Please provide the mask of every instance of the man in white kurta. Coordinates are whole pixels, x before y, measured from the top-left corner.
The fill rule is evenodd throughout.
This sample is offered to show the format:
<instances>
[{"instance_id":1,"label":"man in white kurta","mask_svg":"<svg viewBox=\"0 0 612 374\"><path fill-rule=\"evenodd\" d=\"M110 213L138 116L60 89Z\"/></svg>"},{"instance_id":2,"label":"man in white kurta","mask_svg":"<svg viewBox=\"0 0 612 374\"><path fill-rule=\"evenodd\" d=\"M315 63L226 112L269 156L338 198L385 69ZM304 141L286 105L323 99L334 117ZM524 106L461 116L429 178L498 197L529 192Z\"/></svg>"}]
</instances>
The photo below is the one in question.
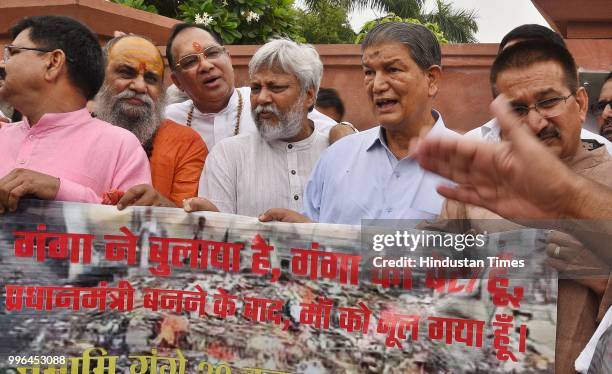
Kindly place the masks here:
<instances>
[{"instance_id":1,"label":"man in white kurta","mask_svg":"<svg viewBox=\"0 0 612 374\"><path fill-rule=\"evenodd\" d=\"M257 216L271 207L282 206L294 210L301 210L304 188L311 172L321 153L328 145L328 137L315 129L307 138L294 142L279 140L266 141L258 132L240 135L225 139L218 143L207 159L205 170L200 182L199 196L204 196L222 212L251 216Z\"/></svg>"},{"instance_id":2,"label":"man in white kurta","mask_svg":"<svg viewBox=\"0 0 612 374\"><path fill-rule=\"evenodd\" d=\"M308 118L309 109L314 105L321 78L323 67L317 52L311 46L298 44L287 40L276 40L265 45L257 51L249 65L250 86L250 109L257 131L226 138L217 143L209 155L200 182L199 196L206 198L189 201L190 210L199 210L202 203L211 204L221 212L252 216L257 216L271 207L280 206L297 210L301 209L304 188L312 170L322 152L329 145L329 137L318 129L322 124Z\"/></svg>"}]
</instances>

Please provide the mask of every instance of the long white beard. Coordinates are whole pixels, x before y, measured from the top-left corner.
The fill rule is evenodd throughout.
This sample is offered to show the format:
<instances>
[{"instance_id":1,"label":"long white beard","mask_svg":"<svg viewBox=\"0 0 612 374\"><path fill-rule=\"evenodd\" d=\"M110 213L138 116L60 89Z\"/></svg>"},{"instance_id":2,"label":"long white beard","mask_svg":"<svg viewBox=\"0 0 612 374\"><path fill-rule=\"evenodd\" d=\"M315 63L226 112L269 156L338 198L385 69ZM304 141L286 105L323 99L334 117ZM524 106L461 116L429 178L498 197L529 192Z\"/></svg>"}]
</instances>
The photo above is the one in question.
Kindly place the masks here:
<instances>
[{"instance_id":1,"label":"long white beard","mask_svg":"<svg viewBox=\"0 0 612 374\"><path fill-rule=\"evenodd\" d=\"M301 95L298 101L285 113L281 113L274 104L266 105L259 105L252 110L252 116L260 134L266 141L280 140L292 138L299 134L302 129L302 121L305 115L304 108L305 95ZM272 120L258 119L258 114L264 111L273 112L278 119L278 124Z\"/></svg>"},{"instance_id":2,"label":"long white beard","mask_svg":"<svg viewBox=\"0 0 612 374\"><path fill-rule=\"evenodd\" d=\"M109 86L105 84L95 98L96 104L96 114L99 119L120 127L127 129L135 135L143 146L151 142L152 138L160 125L164 117L165 99L163 93L155 103L148 95L140 94L128 89L116 95L112 93ZM143 101L146 105L133 105L124 100L135 97Z\"/></svg>"}]
</instances>

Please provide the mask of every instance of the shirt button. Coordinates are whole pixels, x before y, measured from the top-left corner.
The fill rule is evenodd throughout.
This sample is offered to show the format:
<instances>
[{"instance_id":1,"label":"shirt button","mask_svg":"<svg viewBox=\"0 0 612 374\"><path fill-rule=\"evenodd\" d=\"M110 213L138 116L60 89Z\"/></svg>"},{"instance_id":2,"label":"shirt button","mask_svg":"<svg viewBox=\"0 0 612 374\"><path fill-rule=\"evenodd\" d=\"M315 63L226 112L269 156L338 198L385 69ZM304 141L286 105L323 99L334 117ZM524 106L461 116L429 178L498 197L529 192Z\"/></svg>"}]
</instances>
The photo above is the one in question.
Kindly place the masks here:
<instances>
[{"instance_id":1,"label":"shirt button","mask_svg":"<svg viewBox=\"0 0 612 374\"><path fill-rule=\"evenodd\" d=\"M291 170L291 174L294 175L296 174L296 170Z\"/></svg>"},{"instance_id":2,"label":"shirt button","mask_svg":"<svg viewBox=\"0 0 612 374\"><path fill-rule=\"evenodd\" d=\"M290 143L288 146L288 149L292 149L293 147L292 143L291 145Z\"/></svg>"},{"instance_id":3,"label":"shirt button","mask_svg":"<svg viewBox=\"0 0 612 374\"><path fill-rule=\"evenodd\" d=\"M385 211L387 213L391 213L392 212L392 208L386 208Z\"/></svg>"},{"instance_id":4,"label":"shirt button","mask_svg":"<svg viewBox=\"0 0 612 374\"><path fill-rule=\"evenodd\" d=\"M25 164L25 160L21 160L20 159L19 164Z\"/></svg>"},{"instance_id":5,"label":"shirt button","mask_svg":"<svg viewBox=\"0 0 612 374\"><path fill-rule=\"evenodd\" d=\"M400 173L399 172L395 172L394 174L396 178L399 178L400 177Z\"/></svg>"},{"instance_id":6,"label":"shirt button","mask_svg":"<svg viewBox=\"0 0 612 374\"><path fill-rule=\"evenodd\" d=\"M295 201L299 200L299 196L298 195L294 195L294 200L297 200Z\"/></svg>"},{"instance_id":7,"label":"shirt button","mask_svg":"<svg viewBox=\"0 0 612 374\"><path fill-rule=\"evenodd\" d=\"M30 140L31 140L35 137L33 135L29 135L28 138Z\"/></svg>"}]
</instances>

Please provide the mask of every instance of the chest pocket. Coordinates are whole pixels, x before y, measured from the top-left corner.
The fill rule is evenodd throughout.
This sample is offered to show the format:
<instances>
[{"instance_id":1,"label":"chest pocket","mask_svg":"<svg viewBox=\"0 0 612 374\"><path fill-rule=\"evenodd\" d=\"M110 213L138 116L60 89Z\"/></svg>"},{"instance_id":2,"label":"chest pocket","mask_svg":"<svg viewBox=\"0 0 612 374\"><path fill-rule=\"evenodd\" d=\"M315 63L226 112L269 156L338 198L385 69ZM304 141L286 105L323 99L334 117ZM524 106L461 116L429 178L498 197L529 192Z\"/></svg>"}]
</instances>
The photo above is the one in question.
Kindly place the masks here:
<instances>
[{"instance_id":1,"label":"chest pocket","mask_svg":"<svg viewBox=\"0 0 612 374\"><path fill-rule=\"evenodd\" d=\"M321 217L341 217L337 222L357 224L359 219L370 219L375 218L379 215L382 202L382 191L381 186L384 181L379 180L368 171L365 165L354 165L341 169L340 173L331 177L332 182L330 186L325 186L322 200L321 213Z\"/></svg>"}]
</instances>

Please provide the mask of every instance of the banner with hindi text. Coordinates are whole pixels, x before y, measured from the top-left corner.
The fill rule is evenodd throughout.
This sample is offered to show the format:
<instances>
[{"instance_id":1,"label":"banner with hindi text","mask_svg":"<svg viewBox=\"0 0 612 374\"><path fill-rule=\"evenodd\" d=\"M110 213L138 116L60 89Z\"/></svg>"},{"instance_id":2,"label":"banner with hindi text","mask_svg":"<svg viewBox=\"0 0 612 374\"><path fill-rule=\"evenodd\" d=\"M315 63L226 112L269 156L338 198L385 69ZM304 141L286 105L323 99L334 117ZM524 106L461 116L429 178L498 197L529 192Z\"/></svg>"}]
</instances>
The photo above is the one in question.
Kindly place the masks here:
<instances>
[{"instance_id":1,"label":"banner with hindi text","mask_svg":"<svg viewBox=\"0 0 612 374\"><path fill-rule=\"evenodd\" d=\"M113 206L23 200L17 213L0 216L0 276L3 289L0 310L0 367L6 372L35 373L372 373L452 372L457 373L554 372L557 273L546 266L540 230L526 229L487 235L481 242L457 248L457 236L450 244L443 242L451 237L412 227L387 229L375 225L361 226L313 224L261 223L254 218L215 213L187 214L180 209L135 207L120 212ZM397 238L412 237L414 248L397 249L398 239L385 244L384 232ZM439 242L425 243L426 235L442 235Z\"/></svg>"}]
</instances>

